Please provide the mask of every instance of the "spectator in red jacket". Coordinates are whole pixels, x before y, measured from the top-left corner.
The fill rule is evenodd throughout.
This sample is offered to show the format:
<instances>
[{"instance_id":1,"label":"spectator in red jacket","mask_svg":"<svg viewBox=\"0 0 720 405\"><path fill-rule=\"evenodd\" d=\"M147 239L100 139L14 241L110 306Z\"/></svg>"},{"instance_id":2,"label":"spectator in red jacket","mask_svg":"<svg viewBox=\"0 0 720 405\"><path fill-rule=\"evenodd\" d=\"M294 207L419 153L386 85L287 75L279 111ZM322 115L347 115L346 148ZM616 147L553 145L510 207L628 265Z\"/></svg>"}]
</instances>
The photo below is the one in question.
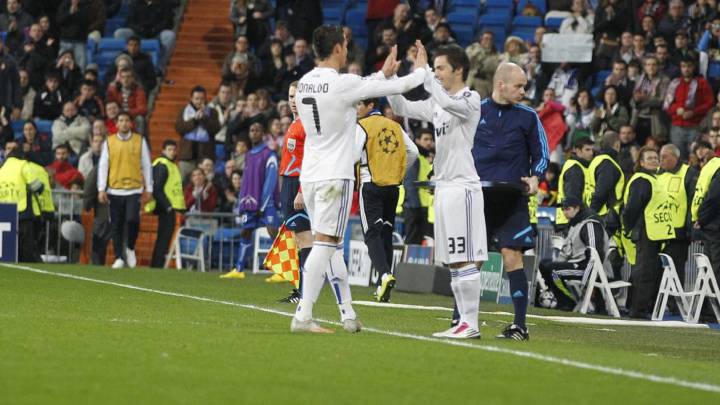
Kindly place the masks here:
<instances>
[{"instance_id":1,"label":"spectator in red jacket","mask_svg":"<svg viewBox=\"0 0 720 405\"><path fill-rule=\"evenodd\" d=\"M188 212L214 212L217 202L217 192L211 181L207 181L204 171L200 167L193 170L190 184L185 187L184 196Z\"/></svg>"},{"instance_id":2,"label":"spectator in red jacket","mask_svg":"<svg viewBox=\"0 0 720 405\"><path fill-rule=\"evenodd\" d=\"M120 70L120 79L118 83L109 86L107 91L106 102L114 101L119 105L121 110L128 112L133 120L137 133L145 134L145 116L147 113L147 101L146 94L141 85L135 82L134 72L128 68Z\"/></svg>"},{"instance_id":3,"label":"spectator in red jacket","mask_svg":"<svg viewBox=\"0 0 720 405\"><path fill-rule=\"evenodd\" d=\"M681 60L681 77L672 80L666 92L663 108L670 117L672 124L670 131L670 141L680 149L682 160L687 159L689 150L699 134L698 126L712 107L714 99L713 91L706 79L695 73L696 63L694 57L686 57Z\"/></svg>"},{"instance_id":4,"label":"spectator in red jacket","mask_svg":"<svg viewBox=\"0 0 720 405\"><path fill-rule=\"evenodd\" d=\"M70 154L70 148L65 144L56 146L55 151L55 161L50 164L47 168L49 175L53 178L56 185L60 185L69 190L72 184L83 181L83 175L69 162Z\"/></svg>"}]
</instances>

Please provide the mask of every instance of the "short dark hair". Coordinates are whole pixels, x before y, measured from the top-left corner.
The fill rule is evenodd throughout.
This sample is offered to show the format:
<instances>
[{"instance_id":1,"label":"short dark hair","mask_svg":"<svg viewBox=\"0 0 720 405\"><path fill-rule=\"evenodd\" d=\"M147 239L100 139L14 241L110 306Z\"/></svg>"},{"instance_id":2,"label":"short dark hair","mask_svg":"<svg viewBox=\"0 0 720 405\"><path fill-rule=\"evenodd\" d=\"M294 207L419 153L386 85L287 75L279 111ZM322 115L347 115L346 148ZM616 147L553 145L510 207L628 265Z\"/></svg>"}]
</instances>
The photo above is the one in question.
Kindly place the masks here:
<instances>
[{"instance_id":1,"label":"short dark hair","mask_svg":"<svg viewBox=\"0 0 720 405\"><path fill-rule=\"evenodd\" d=\"M63 143L58 145L53 149L56 151L59 149L65 149L69 151L70 149L69 145L67 143Z\"/></svg>"},{"instance_id":2,"label":"short dark hair","mask_svg":"<svg viewBox=\"0 0 720 405\"><path fill-rule=\"evenodd\" d=\"M373 104L374 106L374 108L379 108L380 104L380 100L377 98L369 98L371 99L362 100L361 102L366 106Z\"/></svg>"},{"instance_id":3,"label":"short dark hair","mask_svg":"<svg viewBox=\"0 0 720 405\"><path fill-rule=\"evenodd\" d=\"M202 86L198 85L194 87L193 87L191 91L191 95L196 92L198 92L202 93L207 94L207 92L205 88Z\"/></svg>"},{"instance_id":4,"label":"short dark hair","mask_svg":"<svg viewBox=\"0 0 720 405\"><path fill-rule=\"evenodd\" d=\"M122 115L127 116L131 121L132 119L132 118L129 112L125 110L121 110L118 114L117 116L118 120Z\"/></svg>"},{"instance_id":5,"label":"short dark hair","mask_svg":"<svg viewBox=\"0 0 720 405\"><path fill-rule=\"evenodd\" d=\"M696 67L697 63L695 56L691 52L685 55L680 59L680 63L689 63Z\"/></svg>"},{"instance_id":6,"label":"short dark hair","mask_svg":"<svg viewBox=\"0 0 720 405\"><path fill-rule=\"evenodd\" d=\"M175 140L171 139L167 139L163 142L162 147L164 149L168 146L173 146L177 147L177 143Z\"/></svg>"},{"instance_id":7,"label":"short dark hair","mask_svg":"<svg viewBox=\"0 0 720 405\"><path fill-rule=\"evenodd\" d=\"M470 63L468 56L462 48L456 45L447 45L449 46L444 46L435 51L434 58L441 56L445 56L448 62L455 72L459 68L463 69L462 77L464 82L467 78L469 73Z\"/></svg>"},{"instance_id":8,"label":"short dark hair","mask_svg":"<svg viewBox=\"0 0 720 405\"><path fill-rule=\"evenodd\" d=\"M97 88L97 83L91 80L86 80L88 79L81 81L81 86L88 86L93 88Z\"/></svg>"},{"instance_id":9,"label":"short dark hair","mask_svg":"<svg viewBox=\"0 0 720 405\"><path fill-rule=\"evenodd\" d=\"M616 142L619 142L619 135L617 132L613 131L607 131L603 134L603 138L601 144L601 148L607 150L612 149Z\"/></svg>"},{"instance_id":10,"label":"short dark hair","mask_svg":"<svg viewBox=\"0 0 720 405\"><path fill-rule=\"evenodd\" d=\"M137 35L132 35L127 39L127 43L128 43L132 41L136 42L141 43L141 38Z\"/></svg>"},{"instance_id":11,"label":"short dark hair","mask_svg":"<svg viewBox=\"0 0 720 405\"><path fill-rule=\"evenodd\" d=\"M313 30L312 48L317 58L321 60L327 59L332 53L334 48L338 44L342 46L344 44L345 38L342 27L334 25L323 25Z\"/></svg>"},{"instance_id":12,"label":"short dark hair","mask_svg":"<svg viewBox=\"0 0 720 405\"><path fill-rule=\"evenodd\" d=\"M576 149L581 149L585 146L592 146L595 144L593 140L589 137L584 137L576 139L573 143L573 148Z\"/></svg>"}]
</instances>

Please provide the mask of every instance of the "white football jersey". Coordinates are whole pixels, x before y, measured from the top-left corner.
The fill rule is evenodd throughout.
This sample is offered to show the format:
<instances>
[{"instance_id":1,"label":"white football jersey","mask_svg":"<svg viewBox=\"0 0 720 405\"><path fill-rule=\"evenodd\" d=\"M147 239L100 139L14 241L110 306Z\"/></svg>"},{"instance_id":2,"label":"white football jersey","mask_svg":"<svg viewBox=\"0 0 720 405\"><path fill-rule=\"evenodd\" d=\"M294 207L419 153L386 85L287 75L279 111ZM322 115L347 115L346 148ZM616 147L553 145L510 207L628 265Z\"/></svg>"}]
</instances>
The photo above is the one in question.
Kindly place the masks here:
<instances>
[{"instance_id":1,"label":"white football jersey","mask_svg":"<svg viewBox=\"0 0 720 405\"><path fill-rule=\"evenodd\" d=\"M379 74L364 78L351 74L341 74L332 68L316 67L301 78L298 84L296 95L296 102L298 113L306 133L305 148L300 179L303 183L339 179L354 179L355 147L355 138L357 117L356 104L362 100L406 92L423 83L426 75L426 69L420 68L400 79L386 80Z\"/></svg>"},{"instance_id":2,"label":"white football jersey","mask_svg":"<svg viewBox=\"0 0 720 405\"><path fill-rule=\"evenodd\" d=\"M472 152L475 134L480 117L480 105L481 99L478 93L465 87L454 95L450 95L433 75L429 74L424 83L425 89L430 93L431 97L420 101L409 101L402 96L389 96L388 100L395 114L409 118L433 123L435 130L436 153L433 163L434 180L439 183L444 183L462 184L473 188L481 186L474 163Z\"/></svg>"}]
</instances>

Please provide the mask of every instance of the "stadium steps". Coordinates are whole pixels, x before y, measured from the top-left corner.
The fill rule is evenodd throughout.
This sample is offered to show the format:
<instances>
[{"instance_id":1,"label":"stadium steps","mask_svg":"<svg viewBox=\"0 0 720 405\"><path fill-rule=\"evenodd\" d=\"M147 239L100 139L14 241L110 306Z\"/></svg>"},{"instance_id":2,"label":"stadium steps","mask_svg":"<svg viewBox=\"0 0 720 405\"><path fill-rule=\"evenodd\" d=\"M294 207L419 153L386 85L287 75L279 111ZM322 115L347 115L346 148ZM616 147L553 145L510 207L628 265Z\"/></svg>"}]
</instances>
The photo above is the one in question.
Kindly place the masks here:
<instances>
[{"instance_id":1,"label":"stadium steps","mask_svg":"<svg viewBox=\"0 0 720 405\"><path fill-rule=\"evenodd\" d=\"M188 102L190 89L196 85L203 85L208 91L209 99L213 96L221 79L221 70L224 57L233 49L233 30L228 18L231 0L189 0L177 33L176 47L167 67L165 82L161 84L149 121L150 146L153 158L159 156L164 139L179 139L179 135L175 132L175 119L179 110ZM147 266L150 262L156 234L157 220L154 215L142 215L141 230L136 246L138 265ZM111 263L112 253L109 253L108 263Z\"/></svg>"}]
</instances>

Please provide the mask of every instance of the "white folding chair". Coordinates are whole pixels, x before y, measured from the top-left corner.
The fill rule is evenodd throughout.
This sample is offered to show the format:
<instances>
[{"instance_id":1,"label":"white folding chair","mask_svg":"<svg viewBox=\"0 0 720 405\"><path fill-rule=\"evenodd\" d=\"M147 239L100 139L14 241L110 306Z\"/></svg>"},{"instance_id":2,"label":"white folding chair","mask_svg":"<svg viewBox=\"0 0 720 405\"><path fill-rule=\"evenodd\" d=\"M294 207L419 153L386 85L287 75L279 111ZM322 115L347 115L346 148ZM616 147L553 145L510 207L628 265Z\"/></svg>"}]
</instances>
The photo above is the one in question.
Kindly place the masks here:
<instances>
[{"instance_id":1,"label":"white folding chair","mask_svg":"<svg viewBox=\"0 0 720 405\"><path fill-rule=\"evenodd\" d=\"M620 318L620 313L612 291L614 289L630 287L631 283L624 281L617 281L609 282L601 259L597 251L593 248L588 248L591 253L591 258L592 264L590 270L585 272L583 279L578 283L570 283L570 285L575 285L579 292L579 300L573 311L586 314L591 306L591 298L595 288L599 288L605 301L608 314L616 318Z\"/></svg>"},{"instance_id":2,"label":"white folding chair","mask_svg":"<svg viewBox=\"0 0 720 405\"><path fill-rule=\"evenodd\" d=\"M697 252L694 256L698 270L698 272L693 291L689 294L692 298L689 314L687 322L692 323L698 323L701 314L704 301L708 298L717 321L720 322L720 290L711 265L710 261L706 255Z\"/></svg>"},{"instance_id":3,"label":"white folding chair","mask_svg":"<svg viewBox=\"0 0 720 405\"><path fill-rule=\"evenodd\" d=\"M672 259L668 254L659 254L660 258L663 269L664 269L653 313L651 319L655 321L662 320L667 308L668 301L670 297L674 297L676 303L681 316L684 321L688 321L688 310L690 306L689 299L693 294L685 291L677 273L676 268Z\"/></svg>"},{"instance_id":4,"label":"white folding chair","mask_svg":"<svg viewBox=\"0 0 720 405\"><path fill-rule=\"evenodd\" d=\"M176 269L183 269L183 259L191 260L197 262L197 267L201 272L205 272L205 256L204 252L206 243L207 236L202 230L186 227L181 227L178 232L174 242L170 254L167 255L164 268L167 268L171 260L174 259L176 264ZM189 247L189 251L183 249ZM188 266L187 269L193 268Z\"/></svg>"},{"instance_id":5,"label":"white folding chair","mask_svg":"<svg viewBox=\"0 0 720 405\"><path fill-rule=\"evenodd\" d=\"M265 227L261 227L256 229L254 233L253 256L252 266L253 274L260 273L270 273L270 272L261 267L263 261L267 254L271 249L273 241Z\"/></svg>"}]
</instances>

